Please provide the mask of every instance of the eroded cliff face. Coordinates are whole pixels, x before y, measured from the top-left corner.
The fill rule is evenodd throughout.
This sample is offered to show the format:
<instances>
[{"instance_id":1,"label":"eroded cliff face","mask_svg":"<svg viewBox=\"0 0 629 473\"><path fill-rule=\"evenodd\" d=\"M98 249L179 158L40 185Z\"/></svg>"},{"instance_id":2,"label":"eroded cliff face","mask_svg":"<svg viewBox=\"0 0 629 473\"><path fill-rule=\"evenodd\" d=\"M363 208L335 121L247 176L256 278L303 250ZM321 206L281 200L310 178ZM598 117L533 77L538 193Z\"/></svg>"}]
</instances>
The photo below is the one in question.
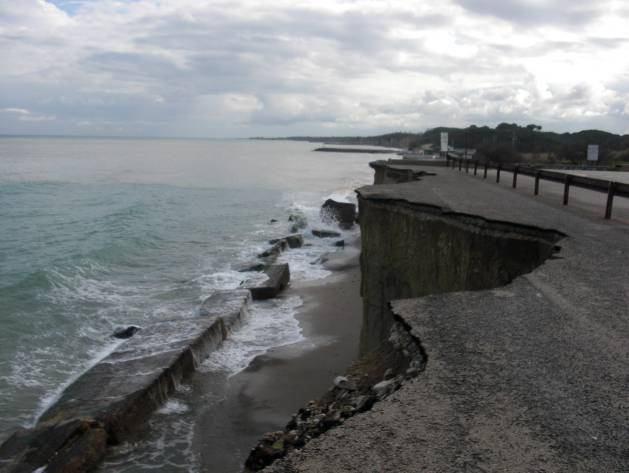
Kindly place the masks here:
<instances>
[{"instance_id":1,"label":"eroded cliff face","mask_svg":"<svg viewBox=\"0 0 629 473\"><path fill-rule=\"evenodd\" d=\"M555 243L563 236L557 232L501 222L495 222L472 216L453 213L437 207L412 204L405 201L362 197L359 190L359 209L362 244L361 262L362 278L361 291L364 307L364 317L361 335L361 353L365 354L377 348L388 339L394 319L389 309L389 302L396 299L412 298L433 294L455 291L489 289L505 285L516 277L532 270L557 251Z\"/></svg>"}]
</instances>

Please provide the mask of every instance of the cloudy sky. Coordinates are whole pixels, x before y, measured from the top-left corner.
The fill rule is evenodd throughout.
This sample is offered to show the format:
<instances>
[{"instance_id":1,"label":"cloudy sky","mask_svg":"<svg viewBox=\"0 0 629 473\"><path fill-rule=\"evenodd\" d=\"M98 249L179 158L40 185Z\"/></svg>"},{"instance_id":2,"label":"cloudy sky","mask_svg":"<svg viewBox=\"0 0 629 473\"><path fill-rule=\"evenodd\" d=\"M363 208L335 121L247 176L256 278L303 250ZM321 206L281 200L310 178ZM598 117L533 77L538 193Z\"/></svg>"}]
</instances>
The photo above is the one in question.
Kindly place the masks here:
<instances>
[{"instance_id":1,"label":"cloudy sky","mask_svg":"<svg viewBox=\"0 0 629 473\"><path fill-rule=\"evenodd\" d=\"M496 124L500 122L536 123L555 131L595 128L629 134L629 2L625 0L75 0L0 0L0 134L49 134L222 137L367 134L402 130L417 131L440 125Z\"/></svg>"}]
</instances>

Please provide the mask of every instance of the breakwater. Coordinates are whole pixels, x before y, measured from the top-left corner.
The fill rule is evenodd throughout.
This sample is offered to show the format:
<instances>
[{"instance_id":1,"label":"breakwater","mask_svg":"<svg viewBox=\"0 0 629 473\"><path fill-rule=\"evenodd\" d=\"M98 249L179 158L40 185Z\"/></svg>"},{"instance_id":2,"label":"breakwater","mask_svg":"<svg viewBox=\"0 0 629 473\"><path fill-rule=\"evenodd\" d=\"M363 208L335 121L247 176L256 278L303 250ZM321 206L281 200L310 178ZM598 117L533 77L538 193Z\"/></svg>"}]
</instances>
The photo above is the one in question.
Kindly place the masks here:
<instances>
[{"instance_id":1,"label":"breakwater","mask_svg":"<svg viewBox=\"0 0 629 473\"><path fill-rule=\"evenodd\" d=\"M340 147L321 147L313 150L319 152L344 153L353 153L376 154L392 154L397 152L399 150L393 149L386 149L364 148Z\"/></svg>"},{"instance_id":2,"label":"breakwater","mask_svg":"<svg viewBox=\"0 0 629 473\"><path fill-rule=\"evenodd\" d=\"M43 467L47 472L65 471L88 471L98 464L105 454L107 445L124 441L154 411L195 368L198 362L219 346L232 330L236 329L246 316L250 294L248 290L220 291L206 299L197 316L167 320L142 329L71 384L53 406L43 414L34 428L18 431L0 447L0 468L7 472L34 471Z\"/></svg>"}]
</instances>

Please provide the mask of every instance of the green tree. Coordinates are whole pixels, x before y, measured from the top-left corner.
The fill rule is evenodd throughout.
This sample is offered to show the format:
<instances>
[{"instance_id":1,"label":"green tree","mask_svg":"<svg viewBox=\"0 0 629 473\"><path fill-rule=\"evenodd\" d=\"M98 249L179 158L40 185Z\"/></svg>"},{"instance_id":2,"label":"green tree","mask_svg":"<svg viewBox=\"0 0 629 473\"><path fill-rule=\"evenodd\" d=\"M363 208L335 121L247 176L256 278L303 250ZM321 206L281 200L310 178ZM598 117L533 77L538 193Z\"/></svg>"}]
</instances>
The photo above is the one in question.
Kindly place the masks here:
<instances>
[{"instance_id":1,"label":"green tree","mask_svg":"<svg viewBox=\"0 0 629 473\"><path fill-rule=\"evenodd\" d=\"M514 163L519 161L519 155L509 143L486 143L477 148L477 153L483 162L485 161L496 164L501 163Z\"/></svg>"}]
</instances>

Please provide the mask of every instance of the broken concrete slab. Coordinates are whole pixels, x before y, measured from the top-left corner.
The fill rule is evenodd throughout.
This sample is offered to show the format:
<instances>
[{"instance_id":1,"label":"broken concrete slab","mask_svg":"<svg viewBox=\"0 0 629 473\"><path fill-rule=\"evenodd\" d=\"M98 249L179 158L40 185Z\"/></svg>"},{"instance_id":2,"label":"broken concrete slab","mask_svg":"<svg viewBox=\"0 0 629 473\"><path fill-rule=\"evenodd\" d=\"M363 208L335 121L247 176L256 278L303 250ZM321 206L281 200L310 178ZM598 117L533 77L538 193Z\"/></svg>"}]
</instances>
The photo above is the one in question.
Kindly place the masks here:
<instances>
[{"instance_id":1,"label":"broken concrete slab","mask_svg":"<svg viewBox=\"0 0 629 473\"><path fill-rule=\"evenodd\" d=\"M313 229L312 232L313 235L320 238L333 238L341 236L340 232L330 230L320 229Z\"/></svg>"},{"instance_id":2,"label":"broken concrete slab","mask_svg":"<svg viewBox=\"0 0 629 473\"><path fill-rule=\"evenodd\" d=\"M416 170L418 166L445 166L447 161L417 160L387 160L389 161L380 160L369 163L370 167L374 169L374 184L383 184L400 183L420 180L425 177L435 175L435 173L425 169Z\"/></svg>"},{"instance_id":3,"label":"broken concrete slab","mask_svg":"<svg viewBox=\"0 0 629 473\"><path fill-rule=\"evenodd\" d=\"M245 284L246 288L251 291L252 298L255 300L269 299L277 296L288 284L290 280L290 272L288 264L276 264L268 267L265 271L267 278L265 281L260 282L250 285Z\"/></svg>"},{"instance_id":4,"label":"broken concrete slab","mask_svg":"<svg viewBox=\"0 0 629 473\"><path fill-rule=\"evenodd\" d=\"M328 198L324 203L321 208L320 214L322 221L329 223L337 223L342 229L348 229L353 226L356 218L356 204L345 202L339 202Z\"/></svg>"},{"instance_id":5,"label":"broken concrete slab","mask_svg":"<svg viewBox=\"0 0 629 473\"><path fill-rule=\"evenodd\" d=\"M280 239L275 243L268 249L257 255L260 258L269 258L274 259L278 257L281 253L287 249L288 245L287 240Z\"/></svg>"},{"instance_id":6,"label":"broken concrete slab","mask_svg":"<svg viewBox=\"0 0 629 473\"><path fill-rule=\"evenodd\" d=\"M81 472L86 471L101 460L106 451L107 435L102 424L92 420L74 419L56 424L43 424L33 429L21 429L9 438L2 446L0 453L0 471L8 473L32 473L45 464L47 472L53 473L64 472Z\"/></svg>"},{"instance_id":7,"label":"broken concrete slab","mask_svg":"<svg viewBox=\"0 0 629 473\"><path fill-rule=\"evenodd\" d=\"M58 401L44 413L34 429L17 432L0 447L0 471L13 473L29 471L48 465L46 471L80 472L93 468L101 459L105 444L118 443L138 428L160 404L164 402L182 380L193 371L198 363L219 346L232 329L238 326L246 314L246 307L252 295L247 290L217 291L202 304L200 315L167 320L144 328L81 376L64 391Z\"/></svg>"},{"instance_id":8,"label":"broken concrete slab","mask_svg":"<svg viewBox=\"0 0 629 473\"><path fill-rule=\"evenodd\" d=\"M237 272L260 272L264 270L267 266L267 264L258 262L259 263L252 263L240 266L237 270L239 271Z\"/></svg>"},{"instance_id":9,"label":"broken concrete slab","mask_svg":"<svg viewBox=\"0 0 629 473\"><path fill-rule=\"evenodd\" d=\"M274 245L282 241L285 241L288 247L292 249L302 247L304 242L302 235L298 233L294 233L278 239L273 239L268 242L273 245Z\"/></svg>"}]
</instances>

